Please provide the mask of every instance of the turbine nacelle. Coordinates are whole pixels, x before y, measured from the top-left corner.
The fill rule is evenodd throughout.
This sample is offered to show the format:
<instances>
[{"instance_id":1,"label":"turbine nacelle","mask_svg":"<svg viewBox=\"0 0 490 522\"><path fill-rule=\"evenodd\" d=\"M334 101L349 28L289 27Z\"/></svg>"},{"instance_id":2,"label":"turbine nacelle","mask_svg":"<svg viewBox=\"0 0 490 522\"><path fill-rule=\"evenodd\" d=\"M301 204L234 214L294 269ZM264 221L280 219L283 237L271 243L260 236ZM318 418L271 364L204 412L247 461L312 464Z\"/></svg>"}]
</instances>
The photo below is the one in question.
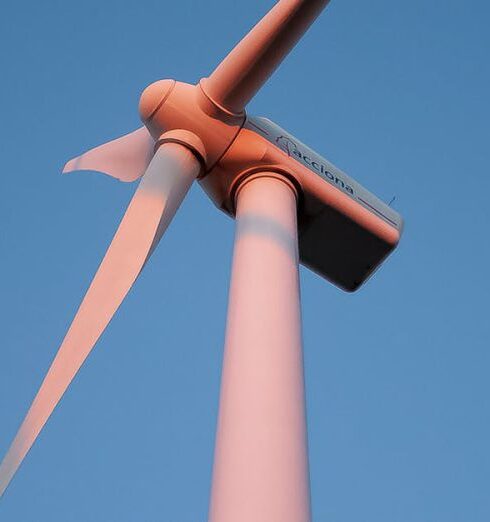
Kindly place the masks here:
<instances>
[{"instance_id":1,"label":"turbine nacelle","mask_svg":"<svg viewBox=\"0 0 490 522\"><path fill-rule=\"evenodd\" d=\"M348 291L354 291L370 276L398 244L403 226L400 215L331 163L273 122L265 118L247 116L244 124L234 141L214 168L198 181L216 206L233 217L236 211L236 194L241 185L258 172L273 172L288 179L295 186L298 197L298 228L300 261L321 276Z\"/></svg>"}]
</instances>

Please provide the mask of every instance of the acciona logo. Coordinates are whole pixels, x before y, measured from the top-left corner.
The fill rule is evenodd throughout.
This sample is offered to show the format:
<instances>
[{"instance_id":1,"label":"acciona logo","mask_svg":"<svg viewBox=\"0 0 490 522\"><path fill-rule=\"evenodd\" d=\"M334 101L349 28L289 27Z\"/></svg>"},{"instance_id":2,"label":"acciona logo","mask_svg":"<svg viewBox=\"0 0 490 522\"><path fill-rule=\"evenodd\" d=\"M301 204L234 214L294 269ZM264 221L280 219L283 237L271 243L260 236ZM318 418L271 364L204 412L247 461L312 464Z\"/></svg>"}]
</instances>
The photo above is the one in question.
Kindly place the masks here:
<instances>
[{"instance_id":1,"label":"acciona logo","mask_svg":"<svg viewBox=\"0 0 490 522\"><path fill-rule=\"evenodd\" d=\"M279 148L288 154L288 156L298 159L310 169L316 171L321 174L344 191L354 196L354 191L351 186L344 181L339 175L332 173L326 165L317 158L312 158L300 150L295 142L287 136L282 135L276 138L276 142Z\"/></svg>"}]
</instances>

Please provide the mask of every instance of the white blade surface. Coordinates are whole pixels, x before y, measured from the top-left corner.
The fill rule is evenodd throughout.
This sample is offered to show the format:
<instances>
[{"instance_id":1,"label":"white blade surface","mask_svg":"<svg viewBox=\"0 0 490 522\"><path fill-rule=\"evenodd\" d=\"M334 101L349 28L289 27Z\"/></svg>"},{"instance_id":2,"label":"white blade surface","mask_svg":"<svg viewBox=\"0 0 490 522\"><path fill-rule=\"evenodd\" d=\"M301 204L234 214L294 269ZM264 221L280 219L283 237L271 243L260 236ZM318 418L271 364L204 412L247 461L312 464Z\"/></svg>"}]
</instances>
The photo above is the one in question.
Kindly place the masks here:
<instances>
[{"instance_id":1,"label":"white blade surface","mask_svg":"<svg viewBox=\"0 0 490 522\"><path fill-rule=\"evenodd\" d=\"M18 468L65 391L132 286L148 258L166 229L200 170L200 163L189 150L178 144L163 144L157 151L134 195L114 237L55 358L8 452L0 466L0 497L4 492Z\"/></svg>"},{"instance_id":2,"label":"white blade surface","mask_svg":"<svg viewBox=\"0 0 490 522\"><path fill-rule=\"evenodd\" d=\"M125 182L130 182L134 181L142 176L149 164L153 155L154 151L155 142L145 127L141 127L135 131L90 150L77 157L72 159L64 166L63 173L68 173L80 170L91 170L101 172Z\"/></svg>"}]
</instances>

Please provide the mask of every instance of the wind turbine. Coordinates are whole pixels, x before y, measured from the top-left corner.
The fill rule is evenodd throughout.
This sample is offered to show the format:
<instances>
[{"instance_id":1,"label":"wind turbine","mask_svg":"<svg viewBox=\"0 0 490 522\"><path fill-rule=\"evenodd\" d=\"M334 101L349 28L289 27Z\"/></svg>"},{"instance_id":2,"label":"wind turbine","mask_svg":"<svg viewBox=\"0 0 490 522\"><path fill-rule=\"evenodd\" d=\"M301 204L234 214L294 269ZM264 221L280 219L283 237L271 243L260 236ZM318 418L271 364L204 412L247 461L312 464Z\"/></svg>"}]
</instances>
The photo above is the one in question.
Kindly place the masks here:
<instances>
[{"instance_id":1,"label":"wind turbine","mask_svg":"<svg viewBox=\"0 0 490 522\"><path fill-rule=\"evenodd\" d=\"M346 291L356 290L397 246L402 230L402 217L356 182L269 119L247 116L245 107L327 4L328 0L280 0L238 44L211 74L194 86L172 80L157 81L143 91L139 107L144 128L96 148L68 162L63 171L97 170L127 182L142 179L54 360L0 468L0 496L4 492L39 433L145 265L193 182L197 179L216 206L237 220L232 270L209 518L213 522L309 522L310 508L298 269L299 261Z\"/></svg>"}]
</instances>

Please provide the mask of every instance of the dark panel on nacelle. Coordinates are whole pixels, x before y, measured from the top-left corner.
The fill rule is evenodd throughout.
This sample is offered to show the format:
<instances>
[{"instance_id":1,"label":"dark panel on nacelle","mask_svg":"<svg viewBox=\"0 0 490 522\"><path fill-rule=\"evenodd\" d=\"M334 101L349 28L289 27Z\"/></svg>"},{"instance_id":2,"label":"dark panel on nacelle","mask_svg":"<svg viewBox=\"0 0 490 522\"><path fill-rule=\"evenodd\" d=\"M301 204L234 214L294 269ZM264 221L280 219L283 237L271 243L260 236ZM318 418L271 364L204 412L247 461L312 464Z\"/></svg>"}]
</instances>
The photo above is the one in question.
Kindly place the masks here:
<instances>
[{"instance_id":1,"label":"dark panel on nacelle","mask_svg":"<svg viewBox=\"0 0 490 522\"><path fill-rule=\"evenodd\" d=\"M384 241L331 207L325 206L320 214L311 219L300 219L299 227L299 251L301 263L332 282L347 291L355 291L376 269L393 249L394 245Z\"/></svg>"}]
</instances>

